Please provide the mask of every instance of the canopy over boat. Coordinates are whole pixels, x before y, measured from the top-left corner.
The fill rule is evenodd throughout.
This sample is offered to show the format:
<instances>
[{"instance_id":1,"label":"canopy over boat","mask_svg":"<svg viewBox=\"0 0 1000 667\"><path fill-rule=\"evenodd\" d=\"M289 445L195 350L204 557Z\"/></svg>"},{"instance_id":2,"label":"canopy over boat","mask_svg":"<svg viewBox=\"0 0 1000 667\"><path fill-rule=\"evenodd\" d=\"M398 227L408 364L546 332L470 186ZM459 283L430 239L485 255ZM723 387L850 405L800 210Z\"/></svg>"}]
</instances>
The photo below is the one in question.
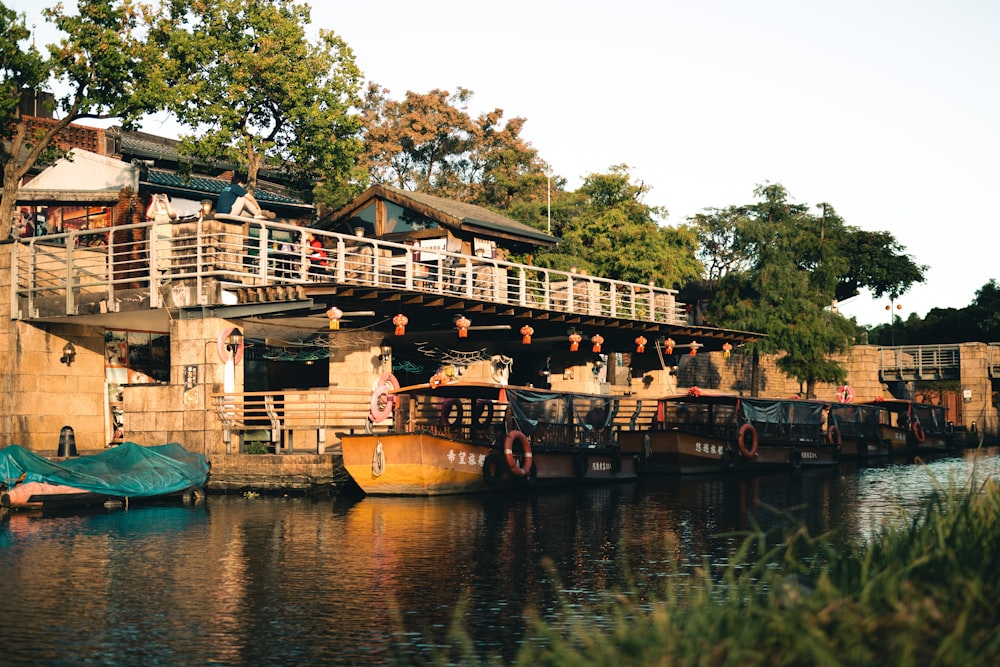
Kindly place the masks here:
<instances>
[{"instance_id":1,"label":"canopy over boat","mask_svg":"<svg viewBox=\"0 0 1000 667\"><path fill-rule=\"evenodd\" d=\"M208 479L209 466L205 455L192 453L175 443L146 447L132 442L127 442L95 455L52 461L17 445L11 445L0 449L0 484L12 487L21 482L37 482L70 487L90 492L130 498L159 496L183 491L193 486L202 487Z\"/></svg>"}]
</instances>

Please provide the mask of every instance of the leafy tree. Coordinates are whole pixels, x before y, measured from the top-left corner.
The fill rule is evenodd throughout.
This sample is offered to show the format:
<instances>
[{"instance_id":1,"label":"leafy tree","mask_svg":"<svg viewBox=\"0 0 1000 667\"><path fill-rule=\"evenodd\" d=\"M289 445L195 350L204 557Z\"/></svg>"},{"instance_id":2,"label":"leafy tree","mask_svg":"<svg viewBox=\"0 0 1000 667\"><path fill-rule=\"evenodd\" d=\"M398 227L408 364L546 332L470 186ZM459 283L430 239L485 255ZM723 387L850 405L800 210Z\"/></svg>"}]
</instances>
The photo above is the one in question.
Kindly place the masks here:
<instances>
[{"instance_id":1,"label":"leafy tree","mask_svg":"<svg viewBox=\"0 0 1000 667\"><path fill-rule=\"evenodd\" d=\"M169 107L182 123L200 132L198 136L183 137L182 148L191 155L205 161L224 161L246 169L250 187L255 184L258 173L269 165L285 170L303 188L319 181L315 197L336 207L348 200L357 190L356 158L361 153L359 116L361 73L346 42L332 32L321 30L315 43L306 39L305 28L311 21L310 6L285 0L210 0L194 3L178 0L165 0L163 10L151 16L152 36L165 52L157 73L160 85L173 91Z\"/></svg>"},{"instance_id":2,"label":"leafy tree","mask_svg":"<svg viewBox=\"0 0 1000 667\"><path fill-rule=\"evenodd\" d=\"M995 280L991 280L978 290L972 302L964 308L935 308L930 310L923 319L912 313L905 322L896 317L891 326L886 324L873 327L869 333L870 343L882 345L917 345L950 344L966 342L994 342L1000 340L1000 287Z\"/></svg>"},{"instance_id":3,"label":"leafy tree","mask_svg":"<svg viewBox=\"0 0 1000 667\"><path fill-rule=\"evenodd\" d=\"M520 135L525 122L524 118L513 118L505 122L502 109L496 109L473 118L467 109L474 92L460 87L453 93L438 88L425 94L408 91L402 101L392 100L387 89L371 83L366 94L363 116L365 150L360 163L372 182L389 184L408 190L428 192L506 212L523 221L538 224L539 199L544 203L546 166L537 153Z\"/></svg>"},{"instance_id":4,"label":"leafy tree","mask_svg":"<svg viewBox=\"0 0 1000 667\"><path fill-rule=\"evenodd\" d=\"M557 231L562 240L558 248L537 258L538 265L565 270L573 265L598 275L639 283L652 281L661 286L671 287L696 278L702 273L702 267L695 257L697 239L694 230L686 226L677 228L662 226L657 222L668 214L664 208L647 205L643 200L649 189L648 185L633 183L627 165L616 165L607 174L590 174L579 189L563 202L572 208L569 218L559 222Z\"/></svg>"},{"instance_id":5,"label":"leafy tree","mask_svg":"<svg viewBox=\"0 0 1000 667\"><path fill-rule=\"evenodd\" d=\"M813 216L806 207L790 203L784 188L777 184L758 187L754 192L760 201L743 208L732 234L736 246L746 256L729 265L736 266L745 261L746 267L724 273L719 280L716 293L709 306L709 313L717 325L766 333L767 337L751 346L753 353L784 353L777 362L782 371L806 385L806 395L814 396L816 382L841 382L845 375L844 369L828 357L848 348L854 333L854 325L831 309L837 285L847 269L847 263L837 242L843 230L842 222L829 206L823 206L823 216ZM758 383L754 377L752 391L758 392Z\"/></svg>"},{"instance_id":6,"label":"leafy tree","mask_svg":"<svg viewBox=\"0 0 1000 667\"><path fill-rule=\"evenodd\" d=\"M77 0L77 15L67 14L61 4L42 12L65 36L58 43L47 47L48 57L44 56L34 47L25 44L30 35L24 25L23 18L0 4L0 76L0 161L3 165L3 190L0 202L0 238L6 238L10 233L18 186L34 166L47 164L60 155L57 141L59 133L71 123L86 118L99 119L118 118L128 127L144 114L159 109L159 101L149 91L147 78L152 51L140 33L138 6L130 0ZM16 106L21 90L36 90L47 84L54 84L66 92L56 100L59 119L29 134L28 125Z\"/></svg>"}]
</instances>

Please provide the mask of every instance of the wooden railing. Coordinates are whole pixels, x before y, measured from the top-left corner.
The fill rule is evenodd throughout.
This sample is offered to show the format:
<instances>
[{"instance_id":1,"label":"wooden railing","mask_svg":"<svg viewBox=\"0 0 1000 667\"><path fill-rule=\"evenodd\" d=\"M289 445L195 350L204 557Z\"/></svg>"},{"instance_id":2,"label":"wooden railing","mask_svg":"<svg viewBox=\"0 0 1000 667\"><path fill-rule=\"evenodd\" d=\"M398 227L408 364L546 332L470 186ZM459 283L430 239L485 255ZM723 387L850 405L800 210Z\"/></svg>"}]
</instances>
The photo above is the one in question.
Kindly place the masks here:
<instances>
[{"instance_id":1,"label":"wooden railing","mask_svg":"<svg viewBox=\"0 0 1000 667\"><path fill-rule=\"evenodd\" d=\"M84 230L27 239L12 244L12 319L118 311L123 308L159 308L165 306L165 297L177 280L193 283L201 306L212 292L203 288L208 280L249 294L253 289L324 282L395 288L553 311L671 324L686 324L688 315L673 290L487 258L311 229L267 221L221 216L217 219L194 220L162 225L146 223L93 230ZM308 246L307 233L321 241L320 252Z\"/></svg>"}]
</instances>

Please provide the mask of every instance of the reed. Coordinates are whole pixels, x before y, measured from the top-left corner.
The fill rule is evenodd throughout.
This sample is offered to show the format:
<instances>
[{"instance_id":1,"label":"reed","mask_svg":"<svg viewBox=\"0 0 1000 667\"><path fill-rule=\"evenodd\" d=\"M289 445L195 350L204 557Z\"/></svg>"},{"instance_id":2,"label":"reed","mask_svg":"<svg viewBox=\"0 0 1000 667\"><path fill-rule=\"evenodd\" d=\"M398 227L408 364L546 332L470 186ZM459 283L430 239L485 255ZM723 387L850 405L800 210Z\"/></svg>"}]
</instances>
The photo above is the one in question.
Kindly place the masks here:
<instances>
[{"instance_id":1,"label":"reed","mask_svg":"<svg viewBox=\"0 0 1000 667\"><path fill-rule=\"evenodd\" d=\"M969 665L1000 664L1000 586L1000 488L994 484L982 489L967 489L955 494L941 490L901 528L884 529L865 545L843 547L829 535L813 537L802 527L789 528L776 546L764 532L748 534L725 568L713 573L707 563L690 577L669 578L671 582L651 602L642 602L637 594L619 594L607 608L583 612L566 606L557 620L544 622L536 616L516 663L525 666L718 665ZM588 620L594 613L615 622L597 627Z\"/></svg>"}]
</instances>

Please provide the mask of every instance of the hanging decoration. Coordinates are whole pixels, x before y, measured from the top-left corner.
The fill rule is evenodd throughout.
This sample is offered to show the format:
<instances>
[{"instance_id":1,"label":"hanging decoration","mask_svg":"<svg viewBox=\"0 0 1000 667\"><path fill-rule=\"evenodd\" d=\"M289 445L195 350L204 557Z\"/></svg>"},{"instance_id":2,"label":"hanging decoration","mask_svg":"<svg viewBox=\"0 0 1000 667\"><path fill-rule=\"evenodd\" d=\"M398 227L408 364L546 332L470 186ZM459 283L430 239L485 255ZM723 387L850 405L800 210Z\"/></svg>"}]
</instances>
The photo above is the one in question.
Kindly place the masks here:
<instances>
[{"instance_id":1,"label":"hanging decoration","mask_svg":"<svg viewBox=\"0 0 1000 667\"><path fill-rule=\"evenodd\" d=\"M326 311L326 314L329 319L329 330L339 330L339 321L343 316L344 312L335 306L333 306Z\"/></svg>"},{"instance_id":2,"label":"hanging decoration","mask_svg":"<svg viewBox=\"0 0 1000 667\"><path fill-rule=\"evenodd\" d=\"M696 341L692 341L690 344L690 350L689 355L694 358L697 354L697 350L704 345L702 345Z\"/></svg>"},{"instance_id":3,"label":"hanging decoration","mask_svg":"<svg viewBox=\"0 0 1000 667\"><path fill-rule=\"evenodd\" d=\"M644 353L645 349L645 345L646 345L648 341L646 337L640 335L635 339L636 349L636 353Z\"/></svg>"},{"instance_id":4,"label":"hanging decoration","mask_svg":"<svg viewBox=\"0 0 1000 667\"><path fill-rule=\"evenodd\" d=\"M582 340L582 336L578 333L574 332L568 335L568 339L570 343L570 351L573 352L578 351L579 347L579 344Z\"/></svg>"},{"instance_id":5,"label":"hanging decoration","mask_svg":"<svg viewBox=\"0 0 1000 667\"><path fill-rule=\"evenodd\" d=\"M466 338L468 334L468 329L471 324L471 322L468 318L462 315L455 321L455 324L458 329L458 337L462 338Z\"/></svg>"},{"instance_id":6,"label":"hanging decoration","mask_svg":"<svg viewBox=\"0 0 1000 667\"><path fill-rule=\"evenodd\" d=\"M395 335L400 336L405 334L405 328L408 323L408 318L404 315L400 313L393 317L392 322L395 326Z\"/></svg>"},{"instance_id":7,"label":"hanging decoration","mask_svg":"<svg viewBox=\"0 0 1000 667\"><path fill-rule=\"evenodd\" d=\"M597 353L601 353L601 347L605 339L600 334L596 334L591 337L591 341L593 345L592 352Z\"/></svg>"},{"instance_id":8,"label":"hanging decoration","mask_svg":"<svg viewBox=\"0 0 1000 667\"><path fill-rule=\"evenodd\" d=\"M668 355L673 355L673 349L676 343L672 338L667 338L664 342L665 353Z\"/></svg>"},{"instance_id":9,"label":"hanging decoration","mask_svg":"<svg viewBox=\"0 0 1000 667\"><path fill-rule=\"evenodd\" d=\"M520 333L522 336L522 344L527 345L531 344L531 338L535 330L530 325L525 325L520 328Z\"/></svg>"},{"instance_id":10,"label":"hanging decoration","mask_svg":"<svg viewBox=\"0 0 1000 667\"><path fill-rule=\"evenodd\" d=\"M730 343L727 342L722 345L723 354L724 358L730 358L733 347Z\"/></svg>"}]
</instances>

